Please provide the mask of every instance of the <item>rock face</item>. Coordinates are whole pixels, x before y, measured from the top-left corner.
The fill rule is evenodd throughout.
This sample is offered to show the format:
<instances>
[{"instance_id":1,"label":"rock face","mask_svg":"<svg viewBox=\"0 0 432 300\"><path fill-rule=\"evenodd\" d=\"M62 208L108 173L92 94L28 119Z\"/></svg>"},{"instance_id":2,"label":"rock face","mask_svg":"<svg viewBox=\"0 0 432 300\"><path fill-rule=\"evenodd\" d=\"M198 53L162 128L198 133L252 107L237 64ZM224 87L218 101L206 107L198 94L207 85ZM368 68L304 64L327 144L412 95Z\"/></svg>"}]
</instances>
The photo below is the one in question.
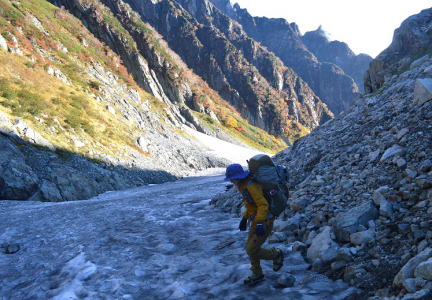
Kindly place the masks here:
<instances>
[{"instance_id":1,"label":"rock face","mask_svg":"<svg viewBox=\"0 0 432 300\"><path fill-rule=\"evenodd\" d=\"M376 295L376 299L393 295L405 299L429 299L432 282L430 278L430 248L432 244L432 235L430 215L432 211L432 111L432 103L426 91L431 74L432 58L426 55L401 74L393 73L391 64L383 71L393 78L374 94L362 97L346 112L317 128L309 135L299 140L290 148L277 154L274 159L277 163L285 165L289 171L290 199L282 221L298 224L285 232L285 242L292 243L293 249L300 243L308 248L307 255L316 259L312 267L336 278L340 278L362 289L370 296ZM319 260L315 250L318 240L332 255L326 264ZM405 21L397 32L403 32L408 23L413 21L420 22L429 9ZM410 40L410 45L403 43L398 46L409 48L411 44L423 44L425 36L418 34L420 41ZM215 201L218 206L224 206L224 198L220 194ZM420 33L426 30L411 27L410 31ZM388 61L382 53L379 59ZM331 230L336 234L332 239Z\"/></svg>"},{"instance_id":2,"label":"rock face","mask_svg":"<svg viewBox=\"0 0 432 300\"><path fill-rule=\"evenodd\" d=\"M359 88L361 92L364 92L364 87L363 83L366 71L372 59L369 55L363 54L355 55L346 43L338 41L330 41L321 27L317 29L318 30L307 32L300 38L303 42L312 53L322 62L330 62L340 67L344 72L346 74L353 78L356 84Z\"/></svg>"},{"instance_id":3,"label":"rock face","mask_svg":"<svg viewBox=\"0 0 432 300\"><path fill-rule=\"evenodd\" d=\"M418 59L423 57L428 54L432 56L432 8L429 8L416 15L412 16L403 22L399 28L394 33L393 40L390 46L375 58L371 63L365 79L365 91L369 93L376 91L385 85L385 83L392 80L392 76L405 71L411 67L416 67L416 64L422 64Z\"/></svg>"},{"instance_id":4,"label":"rock face","mask_svg":"<svg viewBox=\"0 0 432 300\"><path fill-rule=\"evenodd\" d=\"M253 124L273 134L286 137L289 127L296 126L315 127L333 115L309 87L307 83L291 69L285 66L283 62L254 40L246 33L238 23L228 17L207 0L152 1L148 0L143 1L127 0L133 9L140 13L141 18L158 30L174 51L179 54L186 64L199 75L226 100L237 108L240 113ZM117 3L121 1L101 1L107 3Z\"/></svg>"},{"instance_id":5,"label":"rock face","mask_svg":"<svg viewBox=\"0 0 432 300\"><path fill-rule=\"evenodd\" d=\"M342 67L326 60L320 60L308 47L303 41L299 29L295 23L290 23L283 19L271 19L264 17L252 17L246 9L241 9L237 3L233 6L228 5L229 1L213 1L221 10L242 25L242 27L249 36L257 41L274 53L282 60L285 65L291 68L305 80L322 101L327 104L331 111L337 114L347 108L359 95L359 90L353 78L345 74Z\"/></svg>"}]
</instances>

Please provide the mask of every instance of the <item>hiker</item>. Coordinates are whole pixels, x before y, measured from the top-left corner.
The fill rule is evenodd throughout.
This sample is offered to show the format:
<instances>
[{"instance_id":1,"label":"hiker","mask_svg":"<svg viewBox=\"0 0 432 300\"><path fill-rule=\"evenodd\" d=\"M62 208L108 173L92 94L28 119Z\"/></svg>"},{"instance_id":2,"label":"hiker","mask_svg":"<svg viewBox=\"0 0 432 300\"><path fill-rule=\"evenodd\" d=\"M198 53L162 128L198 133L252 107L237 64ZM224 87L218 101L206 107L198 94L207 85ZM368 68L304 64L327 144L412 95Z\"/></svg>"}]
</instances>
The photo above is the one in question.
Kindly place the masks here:
<instances>
[{"instance_id":1,"label":"hiker","mask_svg":"<svg viewBox=\"0 0 432 300\"><path fill-rule=\"evenodd\" d=\"M284 254L282 250L275 248L261 248L261 246L270 235L273 227L274 217L269 211L269 206L264 194L261 186L257 183L252 181L249 171L244 171L240 164L232 164L227 167L225 181L231 181L243 196L245 209L243 216L239 224L239 230L246 231L248 220L250 227L247 240L245 247L247 253L250 259L252 273L248 278L244 280L244 283L252 286L265 279L260 263L261 259L273 261L273 271L279 271L283 265Z\"/></svg>"}]
</instances>

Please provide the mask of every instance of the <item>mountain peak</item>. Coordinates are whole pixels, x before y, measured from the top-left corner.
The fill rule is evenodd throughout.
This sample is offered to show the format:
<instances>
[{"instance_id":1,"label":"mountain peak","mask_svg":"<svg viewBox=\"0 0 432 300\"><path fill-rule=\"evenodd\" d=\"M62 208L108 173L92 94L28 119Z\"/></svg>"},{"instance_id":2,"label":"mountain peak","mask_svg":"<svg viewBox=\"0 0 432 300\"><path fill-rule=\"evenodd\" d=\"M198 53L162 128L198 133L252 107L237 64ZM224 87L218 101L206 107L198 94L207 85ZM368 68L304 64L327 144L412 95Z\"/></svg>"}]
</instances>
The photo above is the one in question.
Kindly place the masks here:
<instances>
[{"instance_id":1,"label":"mountain peak","mask_svg":"<svg viewBox=\"0 0 432 300\"><path fill-rule=\"evenodd\" d=\"M305 36L308 35L313 36L316 38L321 38L324 42L324 38L326 42L330 42L331 40L330 35L331 34L324 30L322 25L319 25L319 26L316 30L307 32L306 31Z\"/></svg>"}]
</instances>

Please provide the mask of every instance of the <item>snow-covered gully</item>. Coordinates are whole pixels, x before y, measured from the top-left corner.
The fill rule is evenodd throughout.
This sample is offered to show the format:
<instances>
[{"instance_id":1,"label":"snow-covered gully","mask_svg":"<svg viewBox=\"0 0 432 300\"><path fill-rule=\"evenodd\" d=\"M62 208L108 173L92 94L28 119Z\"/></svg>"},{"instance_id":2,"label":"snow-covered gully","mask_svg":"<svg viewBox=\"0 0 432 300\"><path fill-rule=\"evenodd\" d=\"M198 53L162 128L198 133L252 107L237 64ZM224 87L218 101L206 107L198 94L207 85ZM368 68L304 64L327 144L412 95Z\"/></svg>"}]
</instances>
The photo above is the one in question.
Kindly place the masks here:
<instances>
[{"instance_id":1,"label":"snow-covered gully","mask_svg":"<svg viewBox=\"0 0 432 300\"><path fill-rule=\"evenodd\" d=\"M267 280L254 288L245 287L241 281L249 274L249 263L243 249L246 233L238 231L238 218L219 211L209 205L209 199L215 194L224 190L223 178L219 176L187 178L179 181L118 192L110 192L86 201L55 203L0 201L0 246L0 288L0 299L209 299L342 299L352 293L352 289L340 281L334 282L324 276L307 270L308 266L297 252L289 254L281 271L276 273L271 270L271 264L263 262ZM278 278L288 272L296 276L296 283L292 288L279 289L275 287ZM15 249L16 253L6 254L6 249ZM290 253L288 247L280 244L286 253Z\"/></svg>"}]
</instances>

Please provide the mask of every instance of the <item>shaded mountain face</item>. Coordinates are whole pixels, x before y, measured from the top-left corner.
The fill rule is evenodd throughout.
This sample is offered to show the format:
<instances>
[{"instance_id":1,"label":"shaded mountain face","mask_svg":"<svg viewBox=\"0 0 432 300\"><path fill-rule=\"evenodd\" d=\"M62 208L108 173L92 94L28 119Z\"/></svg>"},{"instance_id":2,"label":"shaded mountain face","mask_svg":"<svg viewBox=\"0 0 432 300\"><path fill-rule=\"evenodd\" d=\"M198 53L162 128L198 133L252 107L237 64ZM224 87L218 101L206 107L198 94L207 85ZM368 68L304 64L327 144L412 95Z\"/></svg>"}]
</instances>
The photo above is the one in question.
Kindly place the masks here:
<instances>
[{"instance_id":1,"label":"shaded mountain face","mask_svg":"<svg viewBox=\"0 0 432 300\"><path fill-rule=\"evenodd\" d=\"M366 75L364 84L366 93L375 92L384 86L386 82L389 83L393 77L409 69L412 63L418 59L427 55L432 55L432 8L422 10L419 14L412 16L403 22L399 28L394 33L393 40L390 46L377 56L371 63Z\"/></svg>"},{"instance_id":2,"label":"shaded mountain face","mask_svg":"<svg viewBox=\"0 0 432 300\"><path fill-rule=\"evenodd\" d=\"M241 24L245 32L252 38L259 42L273 52L283 61L286 66L290 67L303 78L323 102L327 104L330 110L335 113L339 113L349 106L359 96L359 90L357 85L352 78L345 73L342 67L337 65L332 62L322 61L305 44L302 39L299 29L295 23L289 23L283 19L278 19L262 17L252 17L246 9L241 9L238 4L231 6L229 0L212 0L223 12L230 16Z\"/></svg>"},{"instance_id":3,"label":"shaded mountain face","mask_svg":"<svg viewBox=\"0 0 432 300\"><path fill-rule=\"evenodd\" d=\"M360 88L361 92L364 92L363 83L366 71L372 59L369 55L363 54L355 55L346 43L338 41L330 41L321 27L316 30L305 33L301 38L303 42L312 53L322 62L330 62L340 67L344 72L346 74L353 78L357 86Z\"/></svg>"}]
</instances>

